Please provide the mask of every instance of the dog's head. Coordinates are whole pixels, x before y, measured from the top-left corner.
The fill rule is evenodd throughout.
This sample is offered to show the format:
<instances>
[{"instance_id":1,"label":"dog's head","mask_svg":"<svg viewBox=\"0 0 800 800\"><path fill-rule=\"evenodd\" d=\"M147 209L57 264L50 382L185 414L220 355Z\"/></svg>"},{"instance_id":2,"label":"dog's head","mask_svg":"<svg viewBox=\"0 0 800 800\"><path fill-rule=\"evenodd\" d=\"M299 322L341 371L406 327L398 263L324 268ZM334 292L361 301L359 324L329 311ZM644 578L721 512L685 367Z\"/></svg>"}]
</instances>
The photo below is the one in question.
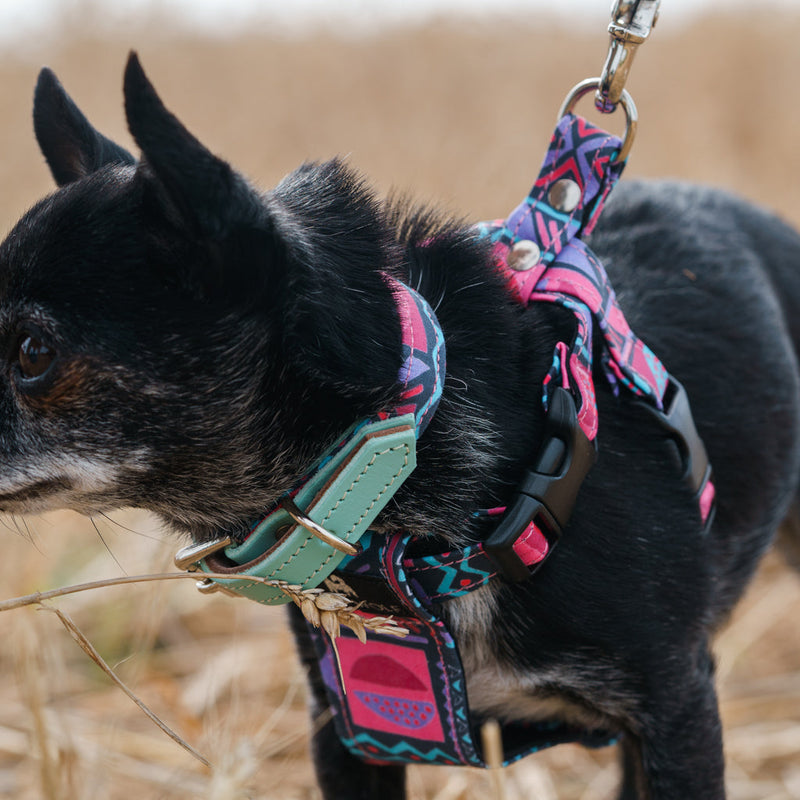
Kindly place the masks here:
<instances>
[{"instance_id":1,"label":"dog's head","mask_svg":"<svg viewBox=\"0 0 800 800\"><path fill-rule=\"evenodd\" d=\"M143 155L138 159L94 130L49 70L42 71L36 90L34 116L37 139L60 189L27 212L0 246L0 340L3 360L0 378L0 510L19 514L66 506L88 514L125 505L150 508L197 538L247 523L288 487L324 443L361 415L378 409L391 395L400 361L400 331L382 272L392 271L397 249L387 232L381 207L341 162L302 166L271 192L259 194L230 165L211 154L162 104L133 54L125 72L124 93L128 126Z\"/></svg>"}]
</instances>

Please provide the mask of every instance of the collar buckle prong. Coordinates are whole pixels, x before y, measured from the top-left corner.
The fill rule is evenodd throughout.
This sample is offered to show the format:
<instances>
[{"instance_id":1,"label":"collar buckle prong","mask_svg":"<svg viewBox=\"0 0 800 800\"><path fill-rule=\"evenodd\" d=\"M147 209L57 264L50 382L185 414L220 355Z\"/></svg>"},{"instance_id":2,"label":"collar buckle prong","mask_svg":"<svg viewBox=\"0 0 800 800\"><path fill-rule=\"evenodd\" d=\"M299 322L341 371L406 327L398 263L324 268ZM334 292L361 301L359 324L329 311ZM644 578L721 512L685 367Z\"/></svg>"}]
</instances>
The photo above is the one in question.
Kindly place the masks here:
<instances>
[{"instance_id":1,"label":"collar buckle prong","mask_svg":"<svg viewBox=\"0 0 800 800\"><path fill-rule=\"evenodd\" d=\"M356 555L361 549L360 545L347 542L319 525L304 514L291 498L286 497L281 500L280 505L296 523L324 542L338 551L350 556Z\"/></svg>"}]
</instances>

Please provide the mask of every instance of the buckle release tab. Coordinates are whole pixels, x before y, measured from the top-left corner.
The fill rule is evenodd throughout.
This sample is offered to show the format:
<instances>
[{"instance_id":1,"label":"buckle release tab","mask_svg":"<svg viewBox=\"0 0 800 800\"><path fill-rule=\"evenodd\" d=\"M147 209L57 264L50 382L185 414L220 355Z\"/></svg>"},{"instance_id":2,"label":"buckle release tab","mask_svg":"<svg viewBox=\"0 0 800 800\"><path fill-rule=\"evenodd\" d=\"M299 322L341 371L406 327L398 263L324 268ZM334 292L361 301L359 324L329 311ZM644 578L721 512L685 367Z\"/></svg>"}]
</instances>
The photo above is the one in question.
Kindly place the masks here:
<instances>
[{"instance_id":1,"label":"buckle release tab","mask_svg":"<svg viewBox=\"0 0 800 800\"><path fill-rule=\"evenodd\" d=\"M541 566L542 561L532 567L526 564L514 550L514 544L533 521L542 532L548 544L548 555L556 545L570 517L582 483L596 460L596 447L583 431L578 423L575 401L568 390L559 387L552 392L546 423L544 440L533 468L525 471L515 497L495 530L484 543L484 549L504 577L515 582L526 580Z\"/></svg>"}]
</instances>

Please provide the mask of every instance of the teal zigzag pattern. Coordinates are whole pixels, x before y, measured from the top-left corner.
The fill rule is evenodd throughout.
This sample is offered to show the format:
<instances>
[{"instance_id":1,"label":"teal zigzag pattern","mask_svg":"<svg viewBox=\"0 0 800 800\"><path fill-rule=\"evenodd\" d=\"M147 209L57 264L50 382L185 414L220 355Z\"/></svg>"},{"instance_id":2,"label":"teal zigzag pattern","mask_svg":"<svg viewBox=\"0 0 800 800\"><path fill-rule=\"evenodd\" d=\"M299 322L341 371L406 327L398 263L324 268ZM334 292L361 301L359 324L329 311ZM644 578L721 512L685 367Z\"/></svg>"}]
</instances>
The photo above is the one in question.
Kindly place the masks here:
<instances>
[{"instance_id":1,"label":"teal zigzag pattern","mask_svg":"<svg viewBox=\"0 0 800 800\"><path fill-rule=\"evenodd\" d=\"M392 746L385 744L362 732L351 738L342 739L343 744L352 752L362 758L366 755L377 760L394 761L407 764L410 760L425 763L449 764L456 765L460 762L453 755L435 746L427 750L419 749L413 746L407 741L401 741ZM481 762L476 757L473 766L483 766Z\"/></svg>"}]
</instances>

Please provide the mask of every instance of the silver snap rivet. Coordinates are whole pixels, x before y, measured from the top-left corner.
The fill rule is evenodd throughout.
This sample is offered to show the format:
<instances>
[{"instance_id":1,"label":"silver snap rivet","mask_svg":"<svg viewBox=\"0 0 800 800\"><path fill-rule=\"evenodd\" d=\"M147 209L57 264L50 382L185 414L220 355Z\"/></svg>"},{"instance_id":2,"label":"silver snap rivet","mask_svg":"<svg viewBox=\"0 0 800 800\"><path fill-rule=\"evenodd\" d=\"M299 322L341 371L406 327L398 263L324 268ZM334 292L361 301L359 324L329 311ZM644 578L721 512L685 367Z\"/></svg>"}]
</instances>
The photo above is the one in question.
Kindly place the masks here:
<instances>
[{"instance_id":1,"label":"silver snap rivet","mask_svg":"<svg viewBox=\"0 0 800 800\"><path fill-rule=\"evenodd\" d=\"M571 213L580 203L582 194L580 188L576 182L570 179L565 178L558 181L551 187L548 193L548 201L551 207L558 211L565 213Z\"/></svg>"},{"instance_id":2,"label":"silver snap rivet","mask_svg":"<svg viewBox=\"0 0 800 800\"><path fill-rule=\"evenodd\" d=\"M533 268L540 261L541 253L539 246L535 242L528 240L521 240L514 245L507 259L508 266L517 271L527 271Z\"/></svg>"}]
</instances>

